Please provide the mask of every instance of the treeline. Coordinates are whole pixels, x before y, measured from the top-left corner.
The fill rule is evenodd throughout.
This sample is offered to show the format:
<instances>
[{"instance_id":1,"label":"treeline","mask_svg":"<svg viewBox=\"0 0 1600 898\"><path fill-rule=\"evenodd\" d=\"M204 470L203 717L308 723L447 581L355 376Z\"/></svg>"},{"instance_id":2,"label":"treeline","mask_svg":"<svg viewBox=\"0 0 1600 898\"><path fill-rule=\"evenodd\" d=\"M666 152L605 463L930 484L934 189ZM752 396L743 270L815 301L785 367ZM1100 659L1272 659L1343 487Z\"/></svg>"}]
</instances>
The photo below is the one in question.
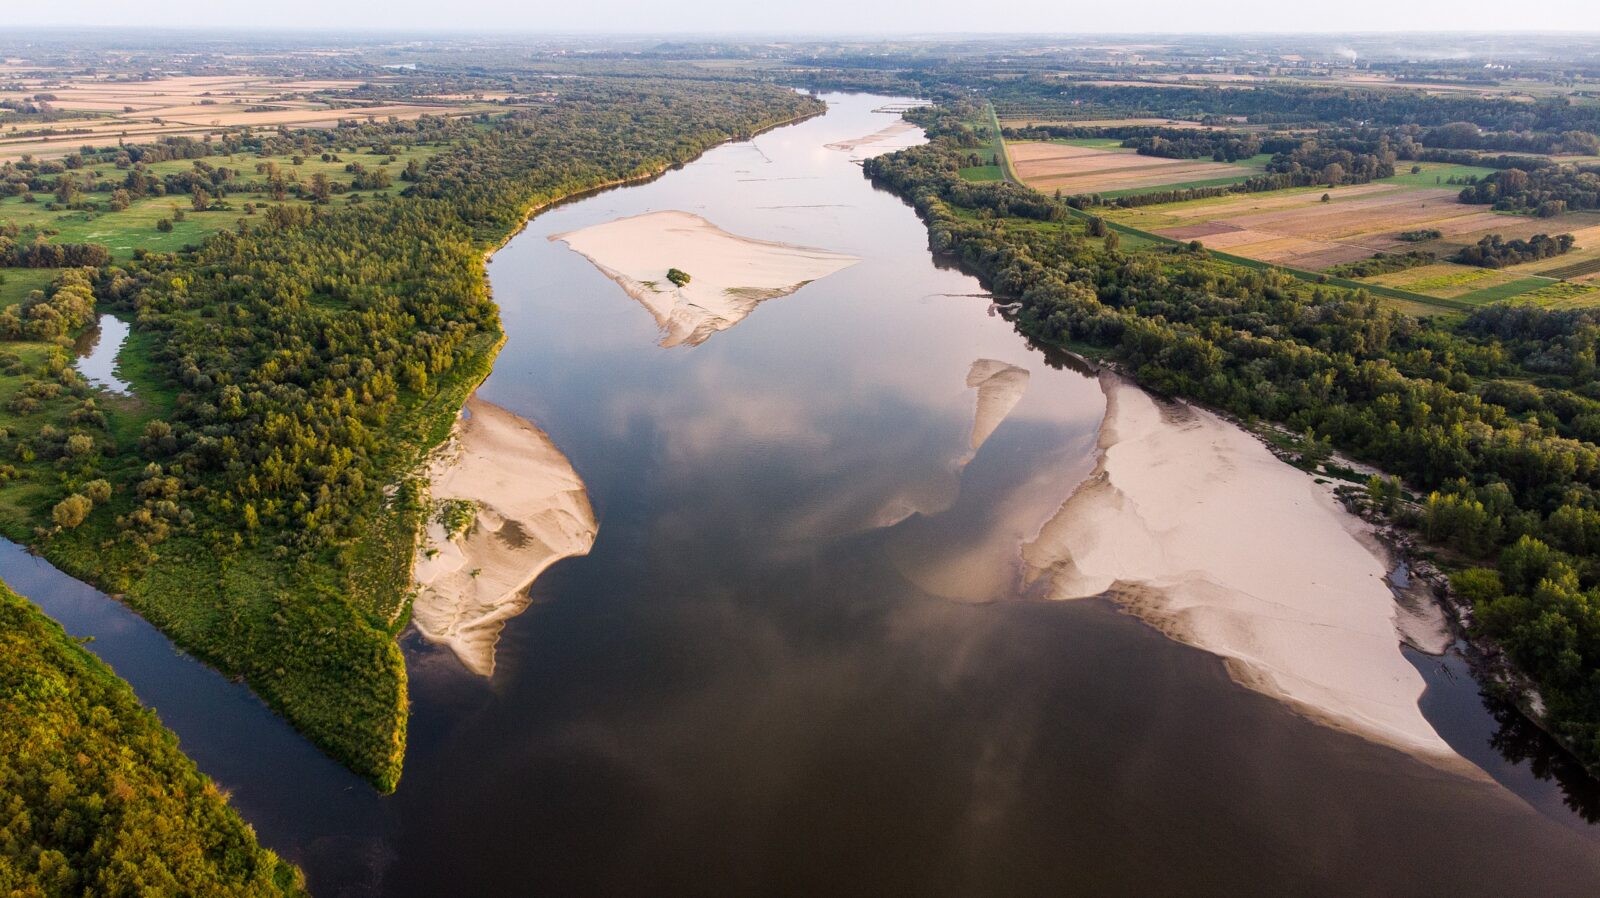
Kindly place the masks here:
<instances>
[{"instance_id":1,"label":"treeline","mask_svg":"<svg viewBox=\"0 0 1600 898\"><path fill-rule=\"evenodd\" d=\"M418 175L408 194L350 207L272 207L254 223L220 233L192 254L142 254L132 265L103 267L95 286L99 299L131 316L157 381L171 393L170 411L149 422L135 445L117 444L98 471L60 475L59 513L36 521L45 550L65 568L118 592L184 647L248 683L311 739L385 790L395 788L404 747L406 715L405 669L394 635L403 625L417 507L406 488L386 496L447 433L462 399L487 372L501 333L484 281L482 253L513 230L528 209L594 186L662 171L720 142L821 108L820 102L778 87L704 80L687 84L585 79L561 83L562 102L476 124ZM0 436L0 452L43 454L58 442ZM363 142L386 139L376 128L365 128Z\"/></svg>"},{"instance_id":2,"label":"treeline","mask_svg":"<svg viewBox=\"0 0 1600 898\"><path fill-rule=\"evenodd\" d=\"M997 78L978 81L997 105L1013 104L1035 109L1060 108L1064 114L1082 117L1153 117L1199 120L1226 116L1260 124L1303 125L1323 124L1392 126L1409 125L1436 129L1466 121L1485 132L1543 132L1559 142L1570 132L1600 133L1600 107L1568 103L1564 97L1542 98L1529 102L1468 95L1437 96L1421 91L1330 86L1256 85L1249 89L1188 85L1100 85L1041 78ZM1518 147L1483 147L1529 151Z\"/></svg>"},{"instance_id":3,"label":"treeline","mask_svg":"<svg viewBox=\"0 0 1600 898\"><path fill-rule=\"evenodd\" d=\"M1450 259L1458 263L1493 269L1549 258L1566 253L1572 249L1575 241L1572 234L1562 234L1552 237L1546 234L1537 234L1526 240L1520 239L1504 240L1500 234L1485 236L1476 244L1465 247Z\"/></svg>"},{"instance_id":4,"label":"treeline","mask_svg":"<svg viewBox=\"0 0 1600 898\"><path fill-rule=\"evenodd\" d=\"M1600 342L1600 314L1487 309L1453 330L1396 314L1367 294L1306 284L1281 273L1233 266L1180 250L1126 254L1089 239L1075 227L1012 226L1007 219L1024 189L1011 184L964 184L954 171L959 151L938 143L867 161L866 172L876 183L905 197L929 223L931 247L977 271L997 294L1020 302L1017 327L1043 346L1094 346L1157 392L1186 396L1246 417L1279 421L1401 476L1431 499L1415 519L1451 547L1499 565L1478 591L1484 631L1502 641L1542 688L1552 727L1588 764L1600 763L1600 557L1589 550L1587 522L1600 514L1600 405L1592 388ZM1463 505L1481 528L1447 524ZM1508 382L1523 404L1508 403L1499 386Z\"/></svg>"},{"instance_id":5,"label":"treeline","mask_svg":"<svg viewBox=\"0 0 1600 898\"><path fill-rule=\"evenodd\" d=\"M82 896L206 895L257 898L305 894L299 871L263 847L218 790L179 749L177 739L113 672L33 606L0 583L0 755L0 893L18 896Z\"/></svg>"},{"instance_id":6,"label":"treeline","mask_svg":"<svg viewBox=\"0 0 1600 898\"><path fill-rule=\"evenodd\" d=\"M90 243L49 243L41 237L31 242L21 242L0 232L0 267L37 268L88 267L99 267L108 264L112 258L108 249L105 245Z\"/></svg>"},{"instance_id":7,"label":"treeline","mask_svg":"<svg viewBox=\"0 0 1600 898\"><path fill-rule=\"evenodd\" d=\"M1584 211L1600 209L1600 165L1538 167L1532 171L1515 168L1494 172L1464 189L1459 196L1463 203L1492 204L1496 210L1534 213L1543 217L1550 217L1566 211Z\"/></svg>"},{"instance_id":8,"label":"treeline","mask_svg":"<svg viewBox=\"0 0 1600 898\"><path fill-rule=\"evenodd\" d=\"M1437 260L1435 254L1427 251L1412 250L1404 253L1376 253L1372 258L1336 265L1325 270L1325 274L1346 278L1361 278L1396 272L1431 264Z\"/></svg>"}]
</instances>

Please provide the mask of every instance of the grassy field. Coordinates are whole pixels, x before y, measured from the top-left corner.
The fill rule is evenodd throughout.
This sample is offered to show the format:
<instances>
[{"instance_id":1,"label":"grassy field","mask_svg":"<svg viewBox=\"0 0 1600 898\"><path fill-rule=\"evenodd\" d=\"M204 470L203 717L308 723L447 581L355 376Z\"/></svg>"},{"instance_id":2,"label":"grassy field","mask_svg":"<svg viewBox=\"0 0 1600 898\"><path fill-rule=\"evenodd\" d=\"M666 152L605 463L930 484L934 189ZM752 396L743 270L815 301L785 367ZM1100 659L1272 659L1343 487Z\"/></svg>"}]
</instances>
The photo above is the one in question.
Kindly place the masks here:
<instances>
[{"instance_id":1,"label":"grassy field","mask_svg":"<svg viewBox=\"0 0 1600 898\"><path fill-rule=\"evenodd\" d=\"M1477 304L1483 304L1501 301L1533 292L1552 284L1551 279L1536 277L1525 277L1470 292L1457 297L1462 301Z\"/></svg>"},{"instance_id":2,"label":"grassy field","mask_svg":"<svg viewBox=\"0 0 1600 898\"><path fill-rule=\"evenodd\" d=\"M197 212L191 208L189 195L152 196L134 200L124 211L108 210L109 194L96 191L83 194L84 200L98 209L49 208L48 195L28 204L22 196L0 199L0 222L10 222L22 229L21 241L28 242L40 234L53 243L96 243L108 246L115 260L127 261L136 249L171 251L202 242L207 236L249 219L243 207L246 202L262 207L275 202L262 191L229 192L224 199L231 209ZM417 146L391 156L367 153L340 153L337 161L309 157L296 166L291 156L242 155L209 157L203 161L210 165L235 169L239 184L258 183L257 164L275 163L289 183L308 185L318 173L344 188L330 199L334 203L349 203L354 196L364 201L400 191L406 185L398 179L409 160L424 161L441 149L433 146ZM345 167L354 163L370 169L387 169L391 176L391 186L383 190L349 190L353 176ZM103 183L120 183L125 174L110 162L81 168ZM193 160L172 160L147 166L151 174L161 176L192 170ZM171 231L160 231L156 224L163 218L172 223ZM291 197L284 202L309 204L311 200ZM6 287L0 285L0 296L5 296ZM7 270L8 281L16 270Z\"/></svg>"},{"instance_id":3,"label":"grassy field","mask_svg":"<svg viewBox=\"0 0 1600 898\"><path fill-rule=\"evenodd\" d=\"M966 167L959 170L958 174L965 180L976 182L987 182L1004 180L1004 173L999 165L984 165Z\"/></svg>"},{"instance_id":4,"label":"grassy field","mask_svg":"<svg viewBox=\"0 0 1600 898\"><path fill-rule=\"evenodd\" d=\"M0 268L0 308L19 303L33 290L43 290L57 275L58 269L18 269Z\"/></svg>"}]
</instances>

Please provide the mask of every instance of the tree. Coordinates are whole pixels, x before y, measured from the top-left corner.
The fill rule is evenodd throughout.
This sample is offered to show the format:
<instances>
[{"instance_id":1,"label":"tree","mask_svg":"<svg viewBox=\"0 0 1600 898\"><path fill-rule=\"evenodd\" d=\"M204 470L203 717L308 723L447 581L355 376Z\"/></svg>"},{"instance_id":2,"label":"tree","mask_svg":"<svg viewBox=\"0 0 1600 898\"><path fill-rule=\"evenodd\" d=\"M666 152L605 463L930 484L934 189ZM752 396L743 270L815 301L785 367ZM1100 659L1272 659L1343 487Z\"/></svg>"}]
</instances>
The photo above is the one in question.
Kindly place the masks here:
<instances>
[{"instance_id":1,"label":"tree","mask_svg":"<svg viewBox=\"0 0 1600 898\"><path fill-rule=\"evenodd\" d=\"M52 519L57 526L66 529L74 529L83 523L93 507L93 502L88 498L80 494L72 494L55 505L52 511Z\"/></svg>"},{"instance_id":2,"label":"tree","mask_svg":"<svg viewBox=\"0 0 1600 898\"><path fill-rule=\"evenodd\" d=\"M666 277L676 286L680 288L688 284L691 280L691 276L682 270L675 268L669 268Z\"/></svg>"}]
</instances>

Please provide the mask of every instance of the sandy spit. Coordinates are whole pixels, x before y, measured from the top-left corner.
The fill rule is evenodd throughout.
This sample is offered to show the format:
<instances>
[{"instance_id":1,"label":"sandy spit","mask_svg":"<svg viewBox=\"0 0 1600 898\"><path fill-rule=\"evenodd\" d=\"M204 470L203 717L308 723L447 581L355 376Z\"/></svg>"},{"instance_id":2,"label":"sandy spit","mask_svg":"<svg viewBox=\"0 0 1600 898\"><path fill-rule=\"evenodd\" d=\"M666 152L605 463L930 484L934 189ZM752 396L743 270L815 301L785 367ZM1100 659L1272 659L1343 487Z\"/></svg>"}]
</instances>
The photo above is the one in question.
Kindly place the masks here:
<instances>
[{"instance_id":1,"label":"sandy spit","mask_svg":"<svg viewBox=\"0 0 1600 898\"><path fill-rule=\"evenodd\" d=\"M859 261L856 257L824 250L741 237L724 231L700 216L680 211L657 211L551 236L584 256L648 310L662 329L661 346L696 345L743 320L762 302L789 295L814 280L830 275ZM668 268L676 268L692 276L689 284L677 288L667 277Z\"/></svg>"},{"instance_id":2,"label":"sandy spit","mask_svg":"<svg viewBox=\"0 0 1600 898\"><path fill-rule=\"evenodd\" d=\"M992 359L978 359L973 362L966 378L966 386L977 389L977 402L971 440L971 449L976 452L1021 400L1028 384L1030 375L1026 369Z\"/></svg>"},{"instance_id":3,"label":"sandy spit","mask_svg":"<svg viewBox=\"0 0 1600 898\"><path fill-rule=\"evenodd\" d=\"M413 608L413 622L424 638L449 646L469 670L486 677L494 673L496 645L506 620L522 612L530 602L526 589L551 565L562 558L587 554L596 538L597 523L582 480L547 435L523 418L474 396L466 404L450 440L435 452L426 472L435 509L455 499L473 503L476 512L471 526L451 537L438 514L431 515L417 550L413 569L417 592Z\"/></svg>"},{"instance_id":4,"label":"sandy spit","mask_svg":"<svg viewBox=\"0 0 1600 898\"><path fill-rule=\"evenodd\" d=\"M1397 603L1385 580L1388 567L1367 524L1347 512L1307 475L1279 461L1254 437L1209 412L1186 405L1165 405L1113 374L1103 374L1108 403L1098 468L1022 552L1032 577L1055 599L1107 595L1173 638L1224 657L1239 683L1286 701L1317 720L1465 771L1474 771L1434 730L1417 707L1426 683L1401 653Z\"/></svg>"},{"instance_id":5,"label":"sandy spit","mask_svg":"<svg viewBox=\"0 0 1600 898\"><path fill-rule=\"evenodd\" d=\"M895 122L874 133L842 141L826 144L824 148L841 151L853 151L860 148L877 144L888 143L894 138L906 133L917 130L918 126L898 118Z\"/></svg>"}]
</instances>

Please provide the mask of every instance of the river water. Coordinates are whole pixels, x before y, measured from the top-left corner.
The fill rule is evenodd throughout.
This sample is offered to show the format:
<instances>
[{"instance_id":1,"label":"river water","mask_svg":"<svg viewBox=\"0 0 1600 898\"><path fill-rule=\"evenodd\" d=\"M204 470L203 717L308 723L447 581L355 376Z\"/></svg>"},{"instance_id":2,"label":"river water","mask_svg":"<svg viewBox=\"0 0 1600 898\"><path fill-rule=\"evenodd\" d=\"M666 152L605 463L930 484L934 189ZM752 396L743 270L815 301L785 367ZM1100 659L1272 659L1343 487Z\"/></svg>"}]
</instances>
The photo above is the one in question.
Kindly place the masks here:
<instances>
[{"instance_id":1,"label":"river water","mask_svg":"<svg viewBox=\"0 0 1600 898\"><path fill-rule=\"evenodd\" d=\"M721 148L649 184L610 191L545 212L495 256L489 271L509 339L481 395L539 423L582 474L601 523L592 554L558 563L533 586L534 605L507 626L492 680L468 674L449 652L405 636L413 700L409 755L399 793L384 799L309 747L241 687L188 660L122 607L10 546L0 546L0 572L127 676L275 849L304 865L317 895L1285 893L1593 894L1600 879L1600 838L1582 816L1585 794L1538 777L1552 767L1537 737L1498 726L1459 660L1412 656L1431 684L1423 706L1445 737L1495 778L1468 779L1306 720L1233 682L1215 657L1175 643L1101 601L1035 602L1017 586L1016 550L1089 472L1104 397L1082 368L1027 347L968 276L936 265L913 210L869 185L847 151L826 148L891 124L887 97L831 96L829 115ZM585 259L548 236L657 209L693 212L738 235L850 253L861 262L766 305L699 346L664 349L648 313ZM1028 370L1023 398L974 454L970 368L983 358Z\"/></svg>"}]
</instances>

